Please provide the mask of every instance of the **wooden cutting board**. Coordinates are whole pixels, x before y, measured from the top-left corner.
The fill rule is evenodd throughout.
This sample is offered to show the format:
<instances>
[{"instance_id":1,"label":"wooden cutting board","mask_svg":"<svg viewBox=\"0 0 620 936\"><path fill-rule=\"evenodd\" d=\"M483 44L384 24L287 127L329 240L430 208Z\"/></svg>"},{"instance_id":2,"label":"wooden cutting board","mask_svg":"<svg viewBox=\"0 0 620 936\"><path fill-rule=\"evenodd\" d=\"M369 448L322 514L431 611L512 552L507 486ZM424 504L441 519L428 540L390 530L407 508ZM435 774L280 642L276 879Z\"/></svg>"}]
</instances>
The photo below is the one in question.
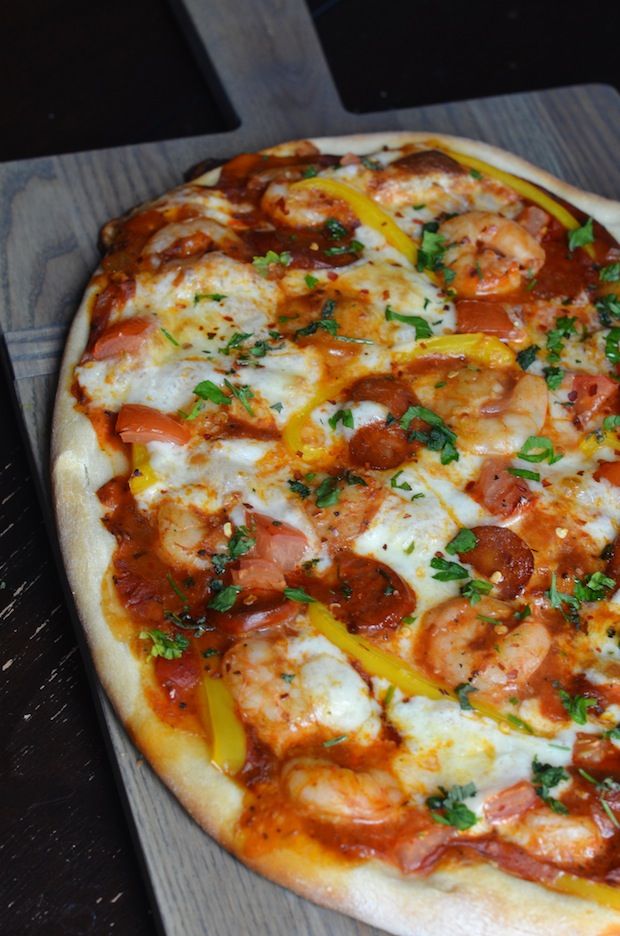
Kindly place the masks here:
<instances>
[{"instance_id":1,"label":"wooden cutting board","mask_svg":"<svg viewBox=\"0 0 620 936\"><path fill-rule=\"evenodd\" d=\"M617 199L620 195L620 170L616 157L620 143L620 95L608 86L583 86L358 116L343 110L304 1L248 0L175 0L175 8L225 110L236 115L240 124L234 131L206 136L0 164L0 320L4 333L4 351L52 538L53 534L48 477L49 422L63 337L99 255L96 246L99 227L108 219L180 182L186 168L206 158L222 158L297 137L397 129L436 131L472 137L510 149L580 187ZM127 738L101 690L78 625L77 629L130 824L150 883L155 913L166 936L242 936L290 936L290 932L327 936L377 936L380 931L311 904L252 874L205 835L168 793Z\"/></svg>"}]
</instances>

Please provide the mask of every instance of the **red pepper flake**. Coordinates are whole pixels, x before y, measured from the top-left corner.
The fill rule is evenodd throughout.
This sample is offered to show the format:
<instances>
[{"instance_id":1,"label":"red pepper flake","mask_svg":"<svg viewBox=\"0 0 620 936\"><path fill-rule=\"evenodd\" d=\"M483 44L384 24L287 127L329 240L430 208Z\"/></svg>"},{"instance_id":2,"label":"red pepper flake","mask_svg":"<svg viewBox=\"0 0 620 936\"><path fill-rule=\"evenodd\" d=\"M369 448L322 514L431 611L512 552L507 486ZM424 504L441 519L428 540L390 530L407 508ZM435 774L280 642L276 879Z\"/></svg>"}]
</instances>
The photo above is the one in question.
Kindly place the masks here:
<instances>
[{"instance_id":1,"label":"red pepper flake","mask_svg":"<svg viewBox=\"0 0 620 936\"><path fill-rule=\"evenodd\" d=\"M336 281L338 278L338 274L330 270L327 274L327 278L331 281Z\"/></svg>"}]
</instances>

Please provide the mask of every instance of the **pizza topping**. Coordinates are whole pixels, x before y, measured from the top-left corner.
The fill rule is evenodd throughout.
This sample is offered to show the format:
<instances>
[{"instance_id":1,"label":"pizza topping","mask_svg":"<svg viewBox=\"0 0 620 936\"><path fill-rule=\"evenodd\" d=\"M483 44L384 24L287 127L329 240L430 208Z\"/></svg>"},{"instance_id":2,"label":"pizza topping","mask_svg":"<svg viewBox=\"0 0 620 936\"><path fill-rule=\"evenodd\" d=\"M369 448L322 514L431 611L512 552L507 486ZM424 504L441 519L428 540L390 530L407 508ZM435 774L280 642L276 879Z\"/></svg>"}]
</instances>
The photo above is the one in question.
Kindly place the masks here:
<instances>
[{"instance_id":1,"label":"pizza topping","mask_svg":"<svg viewBox=\"0 0 620 936\"><path fill-rule=\"evenodd\" d=\"M449 284L461 298L472 298L490 295L502 295L519 289L526 274L533 277L545 262L545 250L527 230L517 222L489 212L473 211L452 218L442 223L438 233L449 246L445 253L445 266L455 275L450 278Z\"/></svg>"},{"instance_id":2,"label":"pizza topping","mask_svg":"<svg viewBox=\"0 0 620 936\"><path fill-rule=\"evenodd\" d=\"M225 165L215 186L194 185L107 228L109 251L95 284L90 345L76 375L76 400L96 425L102 413L132 447L126 472L100 489L105 525L117 540L111 567L116 593L142 643L129 644L154 684L154 711L176 725L181 701L194 732L205 732L212 762L258 795L244 817L248 853L277 845L280 827L303 831L339 853L387 859L409 874L429 869L455 841L523 877L561 883L578 893L583 880L570 874L614 875L618 761L614 732L616 638L612 594L620 579L614 536L620 512L613 492L620 484L617 437L617 258L601 229L528 183L469 157L409 146L368 156L323 156L311 145L292 156L246 154ZM166 308L159 325L151 309Z\"/></svg>"},{"instance_id":3,"label":"pizza topping","mask_svg":"<svg viewBox=\"0 0 620 936\"><path fill-rule=\"evenodd\" d=\"M189 442L190 434L187 428L172 417L156 409L140 404L125 404L119 412L116 423L116 430L124 443L137 443L144 444L151 441L168 442L178 445L185 445Z\"/></svg>"},{"instance_id":4,"label":"pizza topping","mask_svg":"<svg viewBox=\"0 0 620 936\"><path fill-rule=\"evenodd\" d=\"M459 548L458 553L460 558L468 563L480 574L490 579L497 572L502 574L495 587L497 596L503 599L509 599L517 597L528 583L534 571L534 560L532 552L523 540L511 530L504 527L494 526L480 526L470 530L476 539L475 546L467 548Z\"/></svg>"},{"instance_id":5,"label":"pizza topping","mask_svg":"<svg viewBox=\"0 0 620 936\"><path fill-rule=\"evenodd\" d=\"M301 808L320 820L341 823L353 822L368 823L380 823L394 820L406 800L406 795L389 772L377 768L364 771L354 770L315 758L299 758L285 764L282 779L287 793Z\"/></svg>"}]
</instances>

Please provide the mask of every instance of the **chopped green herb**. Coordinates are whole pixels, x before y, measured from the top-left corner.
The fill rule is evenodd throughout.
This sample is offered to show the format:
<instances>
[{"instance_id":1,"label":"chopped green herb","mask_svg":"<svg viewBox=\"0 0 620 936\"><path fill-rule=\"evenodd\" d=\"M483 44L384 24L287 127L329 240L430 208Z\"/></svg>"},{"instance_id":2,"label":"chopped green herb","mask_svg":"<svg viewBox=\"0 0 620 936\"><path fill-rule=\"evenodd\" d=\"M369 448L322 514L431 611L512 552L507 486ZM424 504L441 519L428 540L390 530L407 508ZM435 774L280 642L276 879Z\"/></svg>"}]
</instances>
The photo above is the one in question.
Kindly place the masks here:
<instances>
[{"instance_id":1,"label":"chopped green herb","mask_svg":"<svg viewBox=\"0 0 620 936\"><path fill-rule=\"evenodd\" d=\"M302 175L303 178L312 178L317 176L318 170L316 166L312 165L309 165L304 168Z\"/></svg>"},{"instance_id":2,"label":"chopped green herb","mask_svg":"<svg viewBox=\"0 0 620 936\"><path fill-rule=\"evenodd\" d=\"M620 427L620 415L611 415L605 417L603 421L603 430L610 431L619 427Z\"/></svg>"},{"instance_id":3,"label":"chopped green herb","mask_svg":"<svg viewBox=\"0 0 620 936\"><path fill-rule=\"evenodd\" d=\"M254 256L252 263L257 272L264 277L269 276L270 268L274 265L280 265L287 268L292 262L292 256L287 250L279 254L270 250L263 256Z\"/></svg>"},{"instance_id":4,"label":"chopped green herb","mask_svg":"<svg viewBox=\"0 0 620 936\"><path fill-rule=\"evenodd\" d=\"M361 160L362 165L366 168L373 171L379 171L383 169L382 164L378 161L367 156L363 156Z\"/></svg>"},{"instance_id":5,"label":"chopped green herb","mask_svg":"<svg viewBox=\"0 0 620 936\"><path fill-rule=\"evenodd\" d=\"M605 341L605 354L609 361L615 364L620 363L620 327L613 327L607 334Z\"/></svg>"},{"instance_id":6,"label":"chopped green herb","mask_svg":"<svg viewBox=\"0 0 620 936\"><path fill-rule=\"evenodd\" d=\"M316 599L306 593L303 589L288 587L284 589L285 598L302 603L315 603Z\"/></svg>"},{"instance_id":7,"label":"chopped green herb","mask_svg":"<svg viewBox=\"0 0 620 936\"><path fill-rule=\"evenodd\" d=\"M238 595L241 590L240 586L231 585L221 589L207 605L207 607L219 612L225 612L231 609L235 603Z\"/></svg>"},{"instance_id":8,"label":"chopped green herb","mask_svg":"<svg viewBox=\"0 0 620 936\"><path fill-rule=\"evenodd\" d=\"M180 347L180 344L164 327L159 328L169 342L176 347Z\"/></svg>"},{"instance_id":9,"label":"chopped green herb","mask_svg":"<svg viewBox=\"0 0 620 936\"><path fill-rule=\"evenodd\" d=\"M328 423L333 430L336 430L338 423L341 421L344 427L352 429L354 428L354 420L352 411L349 409L339 409L328 419Z\"/></svg>"},{"instance_id":10,"label":"chopped green herb","mask_svg":"<svg viewBox=\"0 0 620 936\"><path fill-rule=\"evenodd\" d=\"M489 594L492 589L492 583L482 580L473 579L461 586L460 594L467 599L472 606L478 603L483 595Z\"/></svg>"},{"instance_id":11,"label":"chopped green herb","mask_svg":"<svg viewBox=\"0 0 620 936\"><path fill-rule=\"evenodd\" d=\"M225 346L219 349L219 353L226 355L229 355L231 350L238 348L249 338L252 337L253 333L241 333L235 332L226 344Z\"/></svg>"},{"instance_id":12,"label":"chopped green herb","mask_svg":"<svg viewBox=\"0 0 620 936\"><path fill-rule=\"evenodd\" d=\"M575 579L574 590L574 596L581 602L590 602L601 601L608 597L608 593L610 589L615 588L615 580L603 574L603 572L597 571L589 576L587 579Z\"/></svg>"},{"instance_id":13,"label":"chopped green herb","mask_svg":"<svg viewBox=\"0 0 620 936\"><path fill-rule=\"evenodd\" d=\"M620 262L616 262L602 267L599 272L599 279L603 282L616 282L620 281Z\"/></svg>"},{"instance_id":14,"label":"chopped green herb","mask_svg":"<svg viewBox=\"0 0 620 936\"><path fill-rule=\"evenodd\" d=\"M385 319L388 321L398 321L415 327L415 336L416 340L432 337L433 333L429 323L421 317L416 315L407 315L396 312L388 304L385 308Z\"/></svg>"},{"instance_id":15,"label":"chopped green herb","mask_svg":"<svg viewBox=\"0 0 620 936\"><path fill-rule=\"evenodd\" d=\"M282 402L277 402L270 406L270 409L274 410L281 414L283 407L283 406Z\"/></svg>"},{"instance_id":16,"label":"chopped green herb","mask_svg":"<svg viewBox=\"0 0 620 936\"><path fill-rule=\"evenodd\" d=\"M404 550L405 554L410 555L412 554L415 548L415 540L412 540L408 546L404 548Z\"/></svg>"},{"instance_id":17,"label":"chopped green herb","mask_svg":"<svg viewBox=\"0 0 620 936\"><path fill-rule=\"evenodd\" d=\"M282 679L286 682L290 684L294 679L296 674L282 673L280 675Z\"/></svg>"},{"instance_id":18,"label":"chopped green herb","mask_svg":"<svg viewBox=\"0 0 620 936\"><path fill-rule=\"evenodd\" d=\"M418 210L423 210L426 206L426 204L425 203L421 203L413 206L413 210L420 211Z\"/></svg>"},{"instance_id":19,"label":"chopped green herb","mask_svg":"<svg viewBox=\"0 0 620 936\"><path fill-rule=\"evenodd\" d=\"M509 467L505 470L510 474L517 477L538 482L540 482L540 474L536 472L526 469L515 468L513 467Z\"/></svg>"},{"instance_id":20,"label":"chopped green herb","mask_svg":"<svg viewBox=\"0 0 620 936\"><path fill-rule=\"evenodd\" d=\"M465 711L470 711L474 709L469 700L469 695L478 691L471 683L463 683L456 686L455 691L457 695L458 701L461 709Z\"/></svg>"},{"instance_id":21,"label":"chopped green herb","mask_svg":"<svg viewBox=\"0 0 620 936\"><path fill-rule=\"evenodd\" d=\"M611 327L613 318L620 318L620 296L613 294L608 294L597 299L595 304L601 324L605 327Z\"/></svg>"},{"instance_id":22,"label":"chopped green herb","mask_svg":"<svg viewBox=\"0 0 620 936\"><path fill-rule=\"evenodd\" d=\"M348 232L347 228L342 225L336 218L328 218L325 222L324 227L327 234L334 239L340 240L347 236Z\"/></svg>"},{"instance_id":23,"label":"chopped green herb","mask_svg":"<svg viewBox=\"0 0 620 936\"><path fill-rule=\"evenodd\" d=\"M478 542L476 535L469 529L465 528L461 528L453 539L446 545L445 550L449 555L456 555L461 553L468 552L475 548Z\"/></svg>"},{"instance_id":24,"label":"chopped green herb","mask_svg":"<svg viewBox=\"0 0 620 936\"><path fill-rule=\"evenodd\" d=\"M254 397L254 395L250 387L246 385L240 386L235 386L226 379L224 381L225 385L236 399L237 398L243 407L251 417L255 415L248 401Z\"/></svg>"},{"instance_id":25,"label":"chopped green herb","mask_svg":"<svg viewBox=\"0 0 620 936\"><path fill-rule=\"evenodd\" d=\"M316 497L315 502L318 507L321 508L332 506L338 503L340 495L337 484L337 479L328 475L317 487L315 493Z\"/></svg>"},{"instance_id":26,"label":"chopped green herb","mask_svg":"<svg viewBox=\"0 0 620 936\"><path fill-rule=\"evenodd\" d=\"M439 227L438 222L430 222L422 226L422 240L418 250L417 265L417 269L421 272L427 269L433 271L437 271L443 269L443 258L446 248L446 244L445 237L437 232Z\"/></svg>"},{"instance_id":27,"label":"chopped green herb","mask_svg":"<svg viewBox=\"0 0 620 936\"><path fill-rule=\"evenodd\" d=\"M330 739L323 742L323 747L328 748L339 744L344 742L348 740L348 735L343 734Z\"/></svg>"},{"instance_id":28,"label":"chopped green herb","mask_svg":"<svg viewBox=\"0 0 620 936\"><path fill-rule=\"evenodd\" d=\"M203 400L207 400L219 405L229 405L231 401L230 397L225 394L216 384L209 380L204 380L195 386L193 390L194 394Z\"/></svg>"},{"instance_id":29,"label":"chopped green herb","mask_svg":"<svg viewBox=\"0 0 620 936\"><path fill-rule=\"evenodd\" d=\"M364 245L357 240L354 239L350 241L348 245L333 246L324 250L324 254L327 256L335 256L350 253L361 253L364 249Z\"/></svg>"},{"instance_id":30,"label":"chopped green herb","mask_svg":"<svg viewBox=\"0 0 620 936\"><path fill-rule=\"evenodd\" d=\"M436 574L431 577L442 582L465 579L469 577L467 570L460 564L452 562L440 557L434 556L430 562L431 568L438 570Z\"/></svg>"},{"instance_id":31,"label":"chopped green herb","mask_svg":"<svg viewBox=\"0 0 620 936\"><path fill-rule=\"evenodd\" d=\"M515 619L521 621L529 617L532 613L531 609L529 605L525 605L525 606L515 613Z\"/></svg>"},{"instance_id":32,"label":"chopped green herb","mask_svg":"<svg viewBox=\"0 0 620 936\"><path fill-rule=\"evenodd\" d=\"M527 722L513 714L509 713L506 717L508 723L519 730L523 731L529 734L534 734L534 729Z\"/></svg>"},{"instance_id":33,"label":"chopped green herb","mask_svg":"<svg viewBox=\"0 0 620 936\"><path fill-rule=\"evenodd\" d=\"M576 317L571 317L561 316L556 319L555 327L548 333L546 342L547 356L548 361L552 364L557 364L559 360L564 347L564 340L572 335L576 334Z\"/></svg>"},{"instance_id":34,"label":"chopped green herb","mask_svg":"<svg viewBox=\"0 0 620 936\"><path fill-rule=\"evenodd\" d=\"M311 274L306 274L304 278L305 282L309 289L315 288L319 283L319 279L315 277Z\"/></svg>"},{"instance_id":35,"label":"chopped green herb","mask_svg":"<svg viewBox=\"0 0 620 936\"><path fill-rule=\"evenodd\" d=\"M256 540L245 526L238 526L228 542L228 551L232 561L239 558L255 547Z\"/></svg>"},{"instance_id":36,"label":"chopped green herb","mask_svg":"<svg viewBox=\"0 0 620 936\"><path fill-rule=\"evenodd\" d=\"M432 428L428 431L413 430L408 437L410 441L418 440L432 451L441 451L440 461L443 465L459 460L459 454L455 446L456 435L445 423L442 418L430 410L418 405L413 405L408 407L399 421L400 427L407 431L414 419L420 419Z\"/></svg>"},{"instance_id":37,"label":"chopped green herb","mask_svg":"<svg viewBox=\"0 0 620 936\"><path fill-rule=\"evenodd\" d=\"M150 651L150 656L155 657L160 657L170 660L180 658L185 650L189 647L189 640L182 634L169 635L158 629L154 629L149 631L140 631L139 638L145 640L149 639L153 642Z\"/></svg>"},{"instance_id":38,"label":"chopped green herb","mask_svg":"<svg viewBox=\"0 0 620 936\"><path fill-rule=\"evenodd\" d=\"M307 498L311 494L311 489L300 481L293 479L289 479L287 482L291 490L292 491L297 494L303 499Z\"/></svg>"},{"instance_id":39,"label":"chopped green herb","mask_svg":"<svg viewBox=\"0 0 620 936\"><path fill-rule=\"evenodd\" d=\"M567 814L568 810L565 805L550 795L550 789L556 786L561 782L569 779L568 773L561 767L557 767L539 762L536 756L532 764L533 783L535 791L542 800L555 812L559 814Z\"/></svg>"},{"instance_id":40,"label":"chopped green herb","mask_svg":"<svg viewBox=\"0 0 620 936\"><path fill-rule=\"evenodd\" d=\"M181 589L175 581L170 573L166 573L166 579L171 588L174 592L180 599L184 605L188 605L188 597Z\"/></svg>"},{"instance_id":41,"label":"chopped green herb","mask_svg":"<svg viewBox=\"0 0 620 936\"><path fill-rule=\"evenodd\" d=\"M517 458L533 463L539 463L547 460L550 464L554 464L563 458L563 454L555 454L551 440L545 436L530 436L525 442L520 450L517 454Z\"/></svg>"},{"instance_id":42,"label":"chopped green herb","mask_svg":"<svg viewBox=\"0 0 620 936\"><path fill-rule=\"evenodd\" d=\"M578 247L584 247L594 242L593 221L591 217L583 225L568 232L568 246L570 251L574 250Z\"/></svg>"},{"instance_id":43,"label":"chopped green herb","mask_svg":"<svg viewBox=\"0 0 620 936\"><path fill-rule=\"evenodd\" d=\"M516 356L517 362L523 370L527 370L535 360L540 349L539 345L531 345L526 348L518 352Z\"/></svg>"},{"instance_id":44,"label":"chopped green herb","mask_svg":"<svg viewBox=\"0 0 620 936\"><path fill-rule=\"evenodd\" d=\"M545 594L553 607L561 611L566 618L573 623L579 623L579 612L580 603L578 599L573 595L557 591L556 573L554 572L551 577L551 585L549 590ZM570 610L564 611L563 604Z\"/></svg>"},{"instance_id":45,"label":"chopped green herb","mask_svg":"<svg viewBox=\"0 0 620 936\"><path fill-rule=\"evenodd\" d=\"M587 709L597 705L596 700L582 695L571 696L568 692L560 688L558 694L563 706L576 724L583 725L587 724Z\"/></svg>"},{"instance_id":46,"label":"chopped green herb","mask_svg":"<svg viewBox=\"0 0 620 936\"><path fill-rule=\"evenodd\" d=\"M215 656L220 655L221 651L215 648L209 648L202 651L201 655L205 658L209 658Z\"/></svg>"},{"instance_id":47,"label":"chopped green herb","mask_svg":"<svg viewBox=\"0 0 620 936\"><path fill-rule=\"evenodd\" d=\"M543 372L546 382L550 390L558 389L562 382L564 377L564 371L558 367L544 367Z\"/></svg>"},{"instance_id":48,"label":"chopped green herb","mask_svg":"<svg viewBox=\"0 0 620 936\"><path fill-rule=\"evenodd\" d=\"M475 796L477 791L474 782L462 786L454 785L449 792L443 787L439 786L440 794L429 797L426 801L428 807L431 811L431 816L436 822L455 827L460 831L464 831L472 827L477 821L477 817L465 804L463 800Z\"/></svg>"},{"instance_id":49,"label":"chopped green herb","mask_svg":"<svg viewBox=\"0 0 620 936\"><path fill-rule=\"evenodd\" d=\"M182 410L178 410L178 416L186 421L190 421L195 419L204 408L204 403L201 401L196 401L193 406L190 412L188 414Z\"/></svg>"},{"instance_id":50,"label":"chopped green herb","mask_svg":"<svg viewBox=\"0 0 620 936\"><path fill-rule=\"evenodd\" d=\"M398 481L399 477L403 474L403 469L401 469L390 478L390 484L391 488L407 491L411 491L412 489L411 485L406 481L400 482Z\"/></svg>"},{"instance_id":51,"label":"chopped green herb","mask_svg":"<svg viewBox=\"0 0 620 936\"><path fill-rule=\"evenodd\" d=\"M617 726L604 732L603 737L613 740L620 741L620 723Z\"/></svg>"},{"instance_id":52,"label":"chopped green herb","mask_svg":"<svg viewBox=\"0 0 620 936\"><path fill-rule=\"evenodd\" d=\"M477 180L482 178L482 173L478 170L474 168L470 168L470 176Z\"/></svg>"}]
</instances>

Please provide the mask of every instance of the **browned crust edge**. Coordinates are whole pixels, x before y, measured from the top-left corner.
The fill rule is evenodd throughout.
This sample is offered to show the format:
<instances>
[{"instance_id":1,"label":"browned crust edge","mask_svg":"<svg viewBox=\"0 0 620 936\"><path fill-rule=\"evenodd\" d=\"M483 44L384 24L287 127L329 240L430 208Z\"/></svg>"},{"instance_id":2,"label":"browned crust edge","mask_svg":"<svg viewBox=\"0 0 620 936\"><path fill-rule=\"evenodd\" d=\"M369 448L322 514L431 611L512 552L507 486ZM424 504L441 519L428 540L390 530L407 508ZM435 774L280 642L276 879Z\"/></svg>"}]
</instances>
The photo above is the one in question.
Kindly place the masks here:
<instances>
[{"instance_id":1,"label":"browned crust edge","mask_svg":"<svg viewBox=\"0 0 620 936\"><path fill-rule=\"evenodd\" d=\"M52 478L58 534L71 589L99 677L121 721L160 777L205 830L233 853L239 853L232 830L241 809L242 796L236 784L209 765L205 745L199 738L178 732L154 718L141 690L140 665L110 631L100 605L101 586L115 543L100 522L102 511L93 493L119 468L101 451L89 420L75 409L71 388L73 368L81 356L87 337L89 287L75 318L65 347L53 419L52 448ZM261 874L309 899L403 936L441 936L448 931L467 936L541 936L554 933L570 936L620 936L620 914L586 901L555 893L480 863L449 868L423 878L406 878L393 868L378 862L349 865L307 842L307 851L275 850L247 863ZM312 139L321 152L364 154L385 146L436 142L484 160L542 186L587 212L620 238L620 203L578 189L515 155L482 142L442 134L396 132ZM294 141L269 149L273 153L295 152L301 141ZM207 185L217 178L217 169L194 181Z\"/></svg>"}]
</instances>

